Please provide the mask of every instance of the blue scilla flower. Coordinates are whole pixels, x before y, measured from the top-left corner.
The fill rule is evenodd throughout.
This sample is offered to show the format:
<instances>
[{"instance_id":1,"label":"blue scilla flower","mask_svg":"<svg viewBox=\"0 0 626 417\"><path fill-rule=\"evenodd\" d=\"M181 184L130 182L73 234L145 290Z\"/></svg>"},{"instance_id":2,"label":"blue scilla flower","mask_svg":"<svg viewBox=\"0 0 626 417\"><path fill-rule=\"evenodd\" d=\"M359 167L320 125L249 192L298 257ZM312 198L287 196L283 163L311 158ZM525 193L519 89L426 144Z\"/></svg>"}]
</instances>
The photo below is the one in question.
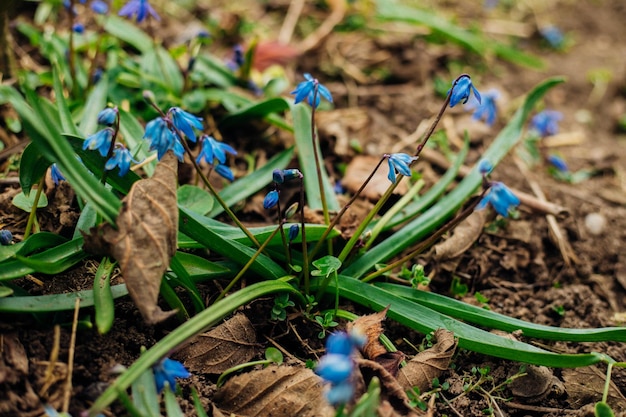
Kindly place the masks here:
<instances>
[{"instance_id":1,"label":"blue scilla flower","mask_svg":"<svg viewBox=\"0 0 626 417\"><path fill-rule=\"evenodd\" d=\"M296 179L303 179L303 174L297 169L285 169L283 170L277 169L272 172L273 181L278 184L282 184L289 181Z\"/></svg>"},{"instance_id":2,"label":"blue scilla flower","mask_svg":"<svg viewBox=\"0 0 626 417\"><path fill-rule=\"evenodd\" d=\"M298 224L292 224L289 229L288 232L288 238L289 242L291 242L295 239L296 239L299 234L300 228Z\"/></svg>"},{"instance_id":3,"label":"blue scilla flower","mask_svg":"<svg viewBox=\"0 0 626 417\"><path fill-rule=\"evenodd\" d=\"M4 246L10 245L11 244L13 240L13 236L11 232L9 230L5 229L1 229L0 232L0 244Z\"/></svg>"},{"instance_id":4,"label":"blue scilla flower","mask_svg":"<svg viewBox=\"0 0 626 417\"><path fill-rule=\"evenodd\" d=\"M173 107L169 109L168 113L175 127L179 130L191 141L195 143L196 141L196 136L193 127L199 130L203 129L202 119L191 114L183 110L178 107Z\"/></svg>"},{"instance_id":5,"label":"blue scilla flower","mask_svg":"<svg viewBox=\"0 0 626 417\"><path fill-rule=\"evenodd\" d=\"M474 110L472 117L476 120L484 120L488 126L492 126L496 120L497 112L495 101L499 98L500 94L498 90L492 89L482 95L480 104L478 100L469 102L467 106L468 110Z\"/></svg>"},{"instance_id":6,"label":"blue scilla flower","mask_svg":"<svg viewBox=\"0 0 626 417\"><path fill-rule=\"evenodd\" d=\"M83 24L81 23L75 23L72 28L73 32L77 33L78 34L83 34L85 30L85 28Z\"/></svg>"},{"instance_id":7,"label":"blue scilla flower","mask_svg":"<svg viewBox=\"0 0 626 417\"><path fill-rule=\"evenodd\" d=\"M334 406L337 406L341 404L345 404L351 401L354 395L354 388L353 384L349 381L344 381L338 384L331 385L330 389L325 393L326 398L329 403Z\"/></svg>"},{"instance_id":8,"label":"blue scilla flower","mask_svg":"<svg viewBox=\"0 0 626 417\"><path fill-rule=\"evenodd\" d=\"M388 178L392 183L396 183L396 172L402 175L407 176L411 176L410 164L415 160L415 158L405 153L396 153L388 155L388 159L389 171Z\"/></svg>"},{"instance_id":9,"label":"blue scilla flower","mask_svg":"<svg viewBox=\"0 0 626 417\"><path fill-rule=\"evenodd\" d=\"M559 121L561 121L563 117L562 113L557 111L551 110L545 110L532 117L531 121L531 127L538 132L539 135L543 137L554 135L559 132Z\"/></svg>"},{"instance_id":10,"label":"blue scilla flower","mask_svg":"<svg viewBox=\"0 0 626 417\"><path fill-rule=\"evenodd\" d=\"M116 121L118 114L118 108L116 107L110 108L112 107L107 107L99 112L97 116L97 120L99 124L105 125L110 127L114 125Z\"/></svg>"},{"instance_id":11,"label":"blue scilla flower","mask_svg":"<svg viewBox=\"0 0 626 417\"><path fill-rule=\"evenodd\" d=\"M157 13L152 7L147 0L130 0L119 11L118 15L132 19L135 15L137 23L140 23L148 17L148 15L152 16L155 20L159 21L160 17Z\"/></svg>"},{"instance_id":12,"label":"blue scilla flower","mask_svg":"<svg viewBox=\"0 0 626 417\"><path fill-rule=\"evenodd\" d=\"M353 352L355 348L360 348L365 345L366 340L366 336L355 331L349 333L345 332L336 332L331 334L326 341L326 353L331 354L336 354L349 355Z\"/></svg>"},{"instance_id":13,"label":"blue scilla flower","mask_svg":"<svg viewBox=\"0 0 626 417\"><path fill-rule=\"evenodd\" d=\"M452 95L450 95L450 107L453 107L460 102L466 104L472 92L479 103L481 103L481 96L477 89L474 86L469 75L464 74L458 78L454 81L452 87L447 93Z\"/></svg>"},{"instance_id":14,"label":"blue scilla flower","mask_svg":"<svg viewBox=\"0 0 626 417\"><path fill-rule=\"evenodd\" d=\"M349 379L354 368L354 363L351 356L337 353L326 353L319 361L315 368L315 372L326 381L336 384L343 382Z\"/></svg>"},{"instance_id":15,"label":"blue scilla flower","mask_svg":"<svg viewBox=\"0 0 626 417\"><path fill-rule=\"evenodd\" d=\"M279 194L277 190L273 190L268 193L264 199L263 204L264 209L270 209L277 205L277 204L279 200Z\"/></svg>"},{"instance_id":16,"label":"blue scilla flower","mask_svg":"<svg viewBox=\"0 0 626 417\"><path fill-rule=\"evenodd\" d=\"M299 83L295 90L289 94L295 95L294 103L296 104L306 99L311 106L317 108L320 102L320 96L324 98L331 103L334 101L329 90L316 79L306 72L304 76L306 80ZM316 86L317 88L317 95L316 92Z\"/></svg>"},{"instance_id":17,"label":"blue scilla flower","mask_svg":"<svg viewBox=\"0 0 626 417\"><path fill-rule=\"evenodd\" d=\"M232 58L226 61L226 66L233 72L238 70L244 63L245 59L244 50L243 48L239 43L232 48L233 55Z\"/></svg>"},{"instance_id":18,"label":"blue scilla flower","mask_svg":"<svg viewBox=\"0 0 626 417\"><path fill-rule=\"evenodd\" d=\"M487 205L491 205L496 211L496 212L504 217L508 217L509 211L520 204L520 200L506 185L501 182L494 182L486 194L475 208L478 210L484 209Z\"/></svg>"},{"instance_id":19,"label":"blue scilla flower","mask_svg":"<svg viewBox=\"0 0 626 417\"><path fill-rule=\"evenodd\" d=\"M231 169L227 166L222 164L217 164L214 168L214 169L219 175L228 180L232 182L235 178L233 173Z\"/></svg>"},{"instance_id":20,"label":"blue scilla flower","mask_svg":"<svg viewBox=\"0 0 626 417\"><path fill-rule=\"evenodd\" d=\"M98 150L103 157L107 156L110 147L114 132L113 128L107 127L87 137L84 142L83 146L83 150L89 149L90 150Z\"/></svg>"},{"instance_id":21,"label":"blue scilla flower","mask_svg":"<svg viewBox=\"0 0 626 417\"><path fill-rule=\"evenodd\" d=\"M557 155L553 154L552 154L547 157L547 161L559 171L563 173L565 173L569 172L569 168L567 164L564 159Z\"/></svg>"},{"instance_id":22,"label":"blue scilla flower","mask_svg":"<svg viewBox=\"0 0 626 417\"><path fill-rule=\"evenodd\" d=\"M563 47L564 41L564 36L560 29L553 25L548 25L543 27L539 30L541 34L546 41L551 47L555 49L559 49Z\"/></svg>"},{"instance_id":23,"label":"blue scilla flower","mask_svg":"<svg viewBox=\"0 0 626 417\"><path fill-rule=\"evenodd\" d=\"M175 133L174 134L174 140L170 145L169 150L171 150L180 162L183 162L184 158L184 154L185 150L183 145L181 141Z\"/></svg>"},{"instance_id":24,"label":"blue scilla flower","mask_svg":"<svg viewBox=\"0 0 626 417\"><path fill-rule=\"evenodd\" d=\"M203 135L201 142L201 150L196 160L197 164L203 160L207 162L208 164L213 165L216 158L220 164L226 164L226 153L233 155L237 155L236 150L226 143L218 141L210 135Z\"/></svg>"},{"instance_id":25,"label":"blue scilla flower","mask_svg":"<svg viewBox=\"0 0 626 417\"><path fill-rule=\"evenodd\" d=\"M119 176L123 176L127 174L130 168L131 161L135 162L131 155L129 150L125 147L121 145L118 146L116 145L111 158L109 158L105 165L105 170L112 170L116 167L119 167Z\"/></svg>"},{"instance_id":26,"label":"blue scilla flower","mask_svg":"<svg viewBox=\"0 0 626 417\"><path fill-rule=\"evenodd\" d=\"M90 6L93 11L98 14L106 14L108 11L108 5L105 1L99 0L96 0L92 1Z\"/></svg>"},{"instance_id":27,"label":"blue scilla flower","mask_svg":"<svg viewBox=\"0 0 626 417\"><path fill-rule=\"evenodd\" d=\"M50 172L53 183L54 182L55 186L58 186L60 182L66 180L65 178L59 169L56 163L51 164L51 172Z\"/></svg>"},{"instance_id":28,"label":"blue scilla flower","mask_svg":"<svg viewBox=\"0 0 626 417\"><path fill-rule=\"evenodd\" d=\"M493 166L490 161L486 159L482 159L479 163L478 168L480 174L482 175L486 175L490 174L493 169Z\"/></svg>"},{"instance_id":29,"label":"blue scilla flower","mask_svg":"<svg viewBox=\"0 0 626 417\"><path fill-rule=\"evenodd\" d=\"M180 362L167 358L165 358L157 364L153 366L154 377L159 394L163 389L167 380L171 389L175 391L176 383L176 378L187 378L191 376L188 370Z\"/></svg>"},{"instance_id":30,"label":"blue scilla flower","mask_svg":"<svg viewBox=\"0 0 626 417\"><path fill-rule=\"evenodd\" d=\"M176 136L168 124L167 120L161 117L158 117L147 124L144 136L150 143L150 150L152 151L156 150L159 161L168 149L176 147ZM181 155L179 159L183 156L181 151ZM181 149L182 145L180 145Z\"/></svg>"}]
</instances>

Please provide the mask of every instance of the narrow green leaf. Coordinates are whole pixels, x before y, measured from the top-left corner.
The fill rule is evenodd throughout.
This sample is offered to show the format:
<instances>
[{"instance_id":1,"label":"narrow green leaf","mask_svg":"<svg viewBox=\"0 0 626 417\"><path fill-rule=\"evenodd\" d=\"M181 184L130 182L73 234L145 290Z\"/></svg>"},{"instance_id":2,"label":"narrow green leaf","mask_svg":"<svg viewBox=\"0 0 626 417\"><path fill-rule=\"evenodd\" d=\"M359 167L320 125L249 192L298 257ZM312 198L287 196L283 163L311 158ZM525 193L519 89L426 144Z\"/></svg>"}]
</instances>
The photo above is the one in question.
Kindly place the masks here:
<instances>
[{"instance_id":1,"label":"narrow green leaf","mask_svg":"<svg viewBox=\"0 0 626 417\"><path fill-rule=\"evenodd\" d=\"M158 80L160 85L168 91L177 95L182 92L183 84L183 77L177 64L167 50L160 46L153 44L154 46L143 53L140 63L141 69L143 74L152 75Z\"/></svg>"},{"instance_id":2,"label":"narrow green leaf","mask_svg":"<svg viewBox=\"0 0 626 417\"><path fill-rule=\"evenodd\" d=\"M147 141L143 140L144 128L142 125L133 114L122 109L119 109L120 121L120 131L127 146L134 158L140 162L149 157L150 153L148 150L149 148ZM157 163L156 159L153 161L143 165L143 169L148 176L152 176Z\"/></svg>"},{"instance_id":3,"label":"narrow green leaf","mask_svg":"<svg viewBox=\"0 0 626 417\"><path fill-rule=\"evenodd\" d=\"M207 413L204 409L203 405L199 397L197 390L193 386L192 389L192 395L195 409L198 417L208 417Z\"/></svg>"},{"instance_id":4,"label":"narrow green leaf","mask_svg":"<svg viewBox=\"0 0 626 417\"><path fill-rule=\"evenodd\" d=\"M221 278L233 274L233 271L221 265L196 255L190 253L177 251L175 257L193 281Z\"/></svg>"},{"instance_id":5,"label":"narrow green leaf","mask_svg":"<svg viewBox=\"0 0 626 417\"><path fill-rule=\"evenodd\" d=\"M109 85L107 73L104 73L96 85L92 89L82 110L82 116L80 121L78 130L80 135L87 136L96 132L98 126L97 117L98 113L105 108L107 104L108 89Z\"/></svg>"},{"instance_id":6,"label":"narrow green leaf","mask_svg":"<svg viewBox=\"0 0 626 417\"><path fill-rule=\"evenodd\" d=\"M220 127L228 127L242 123L249 122L254 119L263 118L272 114L283 112L289 109L289 103L283 98L271 98L260 102L252 104L249 106L245 107L237 112L231 113L220 121Z\"/></svg>"},{"instance_id":7,"label":"narrow green leaf","mask_svg":"<svg viewBox=\"0 0 626 417\"><path fill-rule=\"evenodd\" d=\"M33 143L29 143L24 150L20 160L19 177L22 190L25 195L29 195L32 187L40 182L41 178L45 175L48 168L51 164L41 153L40 149Z\"/></svg>"},{"instance_id":8,"label":"narrow green leaf","mask_svg":"<svg viewBox=\"0 0 626 417\"><path fill-rule=\"evenodd\" d=\"M133 383L131 388L132 398L132 402L141 416L154 417L160 417L160 397L157 393L153 370L151 369L146 369Z\"/></svg>"},{"instance_id":9,"label":"narrow green leaf","mask_svg":"<svg viewBox=\"0 0 626 417\"><path fill-rule=\"evenodd\" d=\"M57 246L68 242L68 239L55 233L47 232L39 232L28 237L20 246L17 255L23 256L27 256L37 251Z\"/></svg>"},{"instance_id":10,"label":"narrow green leaf","mask_svg":"<svg viewBox=\"0 0 626 417\"><path fill-rule=\"evenodd\" d=\"M95 321L97 330L101 334L106 334L112 327L114 320L114 303L110 283L110 278L116 263L111 261L108 257L104 257L99 265L95 275L93 290L95 310Z\"/></svg>"},{"instance_id":11,"label":"narrow green leaf","mask_svg":"<svg viewBox=\"0 0 626 417\"><path fill-rule=\"evenodd\" d=\"M66 100L62 83L59 77L59 64L57 61L53 61L53 84L55 93L56 105L60 120L61 126L63 132L78 135L79 133L77 128L74 122Z\"/></svg>"},{"instance_id":12,"label":"narrow green leaf","mask_svg":"<svg viewBox=\"0 0 626 417\"><path fill-rule=\"evenodd\" d=\"M185 416L180 407L178 403L175 394L171 391L176 387L171 387L171 390L169 387L164 389L164 398L166 413L166 417L183 417Z\"/></svg>"},{"instance_id":13,"label":"narrow green leaf","mask_svg":"<svg viewBox=\"0 0 626 417\"><path fill-rule=\"evenodd\" d=\"M153 46L154 42L149 36L130 21L119 17L113 14L108 14L105 19L100 19L99 23L104 27L105 31L117 38L127 43L143 53L147 52Z\"/></svg>"}]
</instances>

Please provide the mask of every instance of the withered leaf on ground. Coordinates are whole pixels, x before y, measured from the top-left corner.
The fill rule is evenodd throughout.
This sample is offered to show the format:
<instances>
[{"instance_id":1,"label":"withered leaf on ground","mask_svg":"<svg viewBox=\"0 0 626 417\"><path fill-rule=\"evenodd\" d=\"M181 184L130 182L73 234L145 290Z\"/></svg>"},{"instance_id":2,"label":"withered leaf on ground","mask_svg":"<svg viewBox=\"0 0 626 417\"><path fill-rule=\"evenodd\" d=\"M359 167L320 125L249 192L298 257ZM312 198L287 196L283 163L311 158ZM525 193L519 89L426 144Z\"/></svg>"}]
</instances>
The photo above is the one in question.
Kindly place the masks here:
<instances>
[{"instance_id":1,"label":"withered leaf on ground","mask_svg":"<svg viewBox=\"0 0 626 417\"><path fill-rule=\"evenodd\" d=\"M452 236L448 239L434 246L435 260L440 261L455 258L461 255L471 247L481 235L486 222L487 210L476 210L464 220L455 228Z\"/></svg>"},{"instance_id":2,"label":"withered leaf on ground","mask_svg":"<svg viewBox=\"0 0 626 417\"><path fill-rule=\"evenodd\" d=\"M214 399L222 411L240 416L307 417L318 417L335 416L335 411L324 398L324 388L321 378L307 368L273 365L266 368L235 376L227 381L223 387L218 390Z\"/></svg>"},{"instance_id":3,"label":"withered leaf on ground","mask_svg":"<svg viewBox=\"0 0 626 417\"><path fill-rule=\"evenodd\" d=\"M351 160L341 181L343 186L352 193L356 192L360 188L364 181L371 173L373 169L380 161L380 157L365 155L357 155ZM387 177L389 168L387 163L383 163L361 194L365 198L372 201L377 201L386 191L391 183ZM407 182L403 180L394 191L395 194L404 195L408 190Z\"/></svg>"},{"instance_id":4,"label":"withered leaf on ground","mask_svg":"<svg viewBox=\"0 0 626 417\"><path fill-rule=\"evenodd\" d=\"M157 304L161 280L177 247L178 212L176 191L177 183L178 161L173 152L167 152L157 166L152 178L140 180L134 183L128 195L124 198L122 207L116 221L116 228L109 224L104 224L97 228L91 230L91 234L85 236L85 250L95 253L109 255L117 260L131 297L147 323L152 324L157 323L171 316L176 311L164 312Z\"/></svg>"},{"instance_id":5,"label":"withered leaf on ground","mask_svg":"<svg viewBox=\"0 0 626 417\"><path fill-rule=\"evenodd\" d=\"M375 360L378 356L383 355L388 353L384 346L380 343L379 338L383 331L382 322L385 319L389 306L379 312L360 317L347 325L347 331L355 331L367 337L366 343L361 350L365 358L368 359Z\"/></svg>"},{"instance_id":6,"label":"withered leaf on ground","mask_svg":"<svg viewBox=\"0 0 626 417\"><path fill-rule=\"evenodd\" d=\"M433 378L438 377L448 368L451 358L455 351L457 343L453 333L444 329L439 329L434 333L437 343L430 348L419 353L408 362L406 366L400 369L397 378L400 384L407 390L417 386L422 392L428 389L431 385Z\"/></svg>"},{"instance_id":7,"label":"withered leaf on ground","mask_svg":"<svg viewBox=\"0 0 626 417\"><path fill-rule=\"evenodd\" d=\"M175 358L183 362L186 367L192 372L215 374L219 374L236 365L250 361L255 356L255 351L258 346L255 331L249 319L243 314L238 314L210 331L199 335L186 346L175 354Z\"/></svg>"}]
</instances>

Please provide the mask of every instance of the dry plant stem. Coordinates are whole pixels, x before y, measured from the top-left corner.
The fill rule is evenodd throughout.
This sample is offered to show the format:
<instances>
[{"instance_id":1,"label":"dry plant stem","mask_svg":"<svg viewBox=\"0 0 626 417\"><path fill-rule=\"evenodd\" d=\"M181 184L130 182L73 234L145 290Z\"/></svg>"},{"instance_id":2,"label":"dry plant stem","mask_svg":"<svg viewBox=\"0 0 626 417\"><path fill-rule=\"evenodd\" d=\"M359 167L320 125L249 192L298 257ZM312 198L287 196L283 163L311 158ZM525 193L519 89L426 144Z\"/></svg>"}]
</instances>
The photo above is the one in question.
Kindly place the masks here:
<instances>
[{"instance_id":1,"label":"dry plant stem","mask_svg":"<svg viewBox=\"0 0 626 417\"><path fill-rule=\"evenodd\" d=\"M290 3L284 20L277 39L280 44L289 44L295 28L302 11L305 4L305 0L292 0Z\"/></svg>"},{"instance_id":2,"label":"dry plant stem","mask_svg":"<svg viewBox=\"0 0 626 417\"><path fill-rule=\"evenodd\" d=\"M78 319L80 308L80 298L76 298L75 302L75 306L73 319L71 336L68 355L68 372L66 381L65 385L62 412L67 413L69 409L70 398L72 393L72 378L74 359L75 348Z\"/></svg>"},{"instance_id":3,"label":"dry plant stem","mask_svg":"<svg viewBox=\"0 0 626 417\"><path fill-rule=\"evenodd\" d=\"M367 178L356 192L348 202L339 212L333 219L328 226L311 252L310 257L313 258L317 253L321 246L323 242L327 237L345 213L351 206L356 200L367 185L371 180L383 162L387 158L382 157L376 166Z\"/></svg>"},{"instance_id":4,"label":"dry plant stem","mask_svg":"<svg viewBox=\"0 0 626 417\"><path fill-rule=\"evenodd\" d=\"M259 256L282 227L280 224L265 241L260 246L252 257L248 261L220 294L214 302L220 301L232 288L239 280L255 261L258 256Z\"/></svg>"},{"instance_id":5,"label":"dry plant stem","mask_svg":"<svg viewBox=\"0 0 626 417\"><path fill-rule=\"evenodd\" d=\"M59 353L60 347L60 326L55 324L54 328L53 343L49 358L48 365L46 369L44 379L44 383L39 392L39 397L44 397L51 385L54 383L53 376L54 367L55 367L58 360Z\"/></svg>"},{"instance_id":6,"label":"dry plant stem","mask_svg":"<svg viewBox=\"0 0 626 417\"><path fill-rule=\"evenodd\" d=\"M300 212L302 243L302 254L303 258L302 271L302 275L304 276L305 286L305 294L308 295L310 287L309 266L309 257L307 248L306 235L304 212L304 204L305 202L303 178L300 178L300 206L299 208Z\"/></svg>"},{"instance_id":7,"label":"dry plant stem","mask_svg":"<svg viewBox=\"0 0 626 417\"><path fill-rule=\"evenodd\" d=\"M31 206L31 211L29 215L23 239L26 240L29 236L32 230L33 226L36 221L36 213L38 205L44 185L45 179L45 175L43 175L38 185L38 186L32 207Z\"/></svg>"}]
</instances>

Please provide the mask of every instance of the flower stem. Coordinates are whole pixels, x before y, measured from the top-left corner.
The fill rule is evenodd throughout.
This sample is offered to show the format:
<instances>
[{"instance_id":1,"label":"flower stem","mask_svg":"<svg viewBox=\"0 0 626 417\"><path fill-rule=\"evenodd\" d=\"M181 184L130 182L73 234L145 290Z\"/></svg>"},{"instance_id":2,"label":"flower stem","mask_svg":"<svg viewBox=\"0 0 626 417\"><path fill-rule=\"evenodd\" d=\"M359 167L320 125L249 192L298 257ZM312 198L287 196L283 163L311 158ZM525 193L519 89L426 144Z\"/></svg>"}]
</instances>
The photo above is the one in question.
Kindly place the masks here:
<instances>
[{"instance_id":1,"label":"flower stem","mask_svg":"<svg viewBox=\"0 0 626 417\"><path fill-rule=\"evenodd\" d=\"M26 228L24 234L23 240L26 240L29 236L34 225L36 221L36 213L41 194L43 190L45 179L45 174L39 182L36 194L34 200L27 222Z\"/></svg>"}]
</instances>

